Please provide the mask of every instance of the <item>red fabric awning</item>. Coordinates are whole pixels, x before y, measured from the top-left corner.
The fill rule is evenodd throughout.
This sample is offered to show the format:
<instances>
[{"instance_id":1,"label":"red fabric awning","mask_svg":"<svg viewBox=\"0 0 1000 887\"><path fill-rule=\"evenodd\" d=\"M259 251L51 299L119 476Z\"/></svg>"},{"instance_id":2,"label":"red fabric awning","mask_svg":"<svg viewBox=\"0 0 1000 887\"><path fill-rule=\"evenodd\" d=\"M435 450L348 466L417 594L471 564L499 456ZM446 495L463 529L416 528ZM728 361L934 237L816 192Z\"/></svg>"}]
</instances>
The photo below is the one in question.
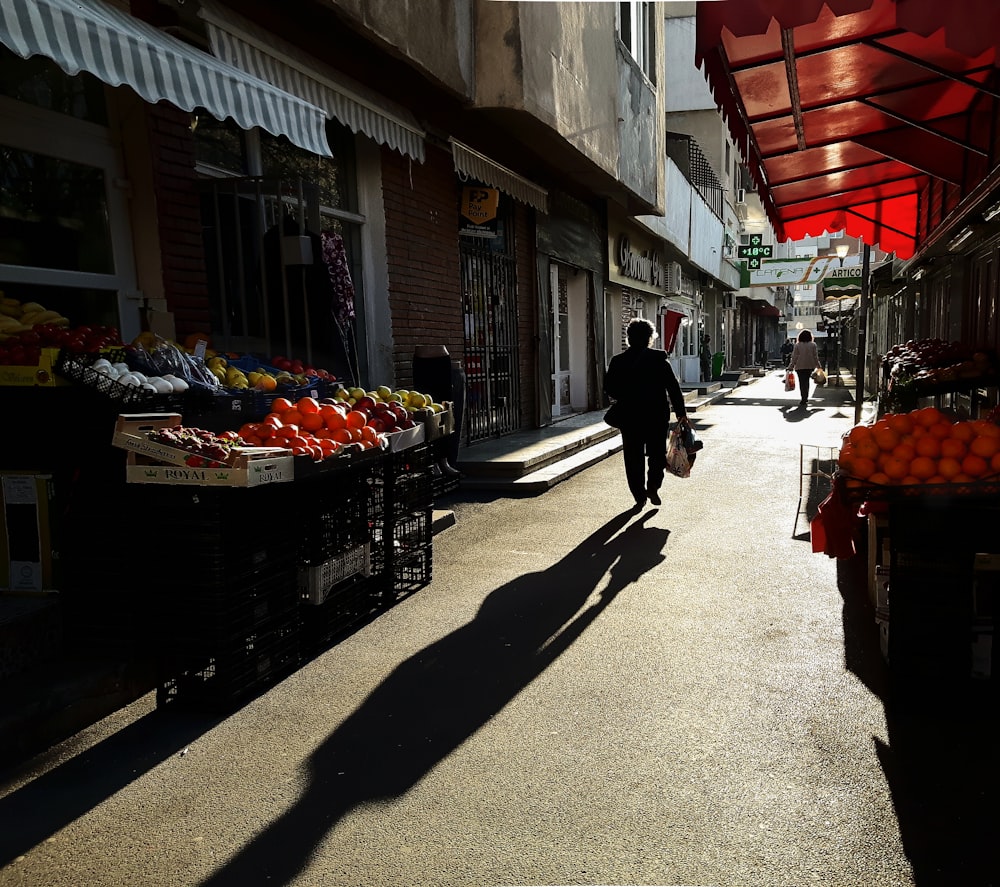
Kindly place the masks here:
<instances>
[{"instance_id":1,"label":"red fabric awning","mask_svg":"<svg viewBox=\"0 0 1000 887\"><path fill-rule=\"evenodd\" d=\"M940 185L956 185L965 192L984 180L992 166L1000 29L1000 2L985 0L721 0L697 5L696 62L704 62L706 77L748 164L778 237L785 240L843 230L903 259L911 257L921 241L921 202Z\"/></svg>"}]
</instances>

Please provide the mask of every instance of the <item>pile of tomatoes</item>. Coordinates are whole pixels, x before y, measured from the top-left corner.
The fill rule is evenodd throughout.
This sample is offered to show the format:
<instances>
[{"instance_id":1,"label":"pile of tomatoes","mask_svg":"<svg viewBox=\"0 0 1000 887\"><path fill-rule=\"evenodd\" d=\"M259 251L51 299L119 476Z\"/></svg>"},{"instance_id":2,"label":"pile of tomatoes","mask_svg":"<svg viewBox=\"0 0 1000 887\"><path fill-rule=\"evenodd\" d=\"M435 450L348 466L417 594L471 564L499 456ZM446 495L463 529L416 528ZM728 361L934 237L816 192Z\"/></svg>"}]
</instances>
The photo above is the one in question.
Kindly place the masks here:
<instances>
[{"instance_id":1,"label":"pile of tomatoes","mask_svg":"<svg viewBox=\"0 0 1000 887\"><path fill-rule=\"evenodd\" d=\"M986 419L956 420L934 407L926 407L906 413L888 414L871 425L856 425L845 437L839 455L839 467L851 483L887 485L936 484L975 482L1000 473L1000 425Z\"/></svg>"},{"instance_id":2,"label":"pile of tomatoes","mask_svg":"<svg viewBox=\"0 0 1000 887\"><path fill-rule=\"evenodd\" d=\"M42 348L63 348L75 353L96 353L105 347L115 347L123 345L118 328L101 325L84 325L69 329L52 324L36 324L32 329L11 334L0 345L0 364L15 366L39 366Z\"/></svg>"},{"instance_id":3,"label":"pile of tomatoes","mask_svg":"<svg viewBox=\"0 0 1000 887\"><path fill-rule=\"evenodd\" d=\"M386 435L369 424L368 414L361 410L353 410L345 403L321 402L310 396L304 396L295 401L284 397L277 397L272 404L272 411L259 422L244 424L238 431L239 437L249 446L268 446L289 448L294 456L308 456L318 462L345 452L385 447Z\"/></svg>"}]
</instances>

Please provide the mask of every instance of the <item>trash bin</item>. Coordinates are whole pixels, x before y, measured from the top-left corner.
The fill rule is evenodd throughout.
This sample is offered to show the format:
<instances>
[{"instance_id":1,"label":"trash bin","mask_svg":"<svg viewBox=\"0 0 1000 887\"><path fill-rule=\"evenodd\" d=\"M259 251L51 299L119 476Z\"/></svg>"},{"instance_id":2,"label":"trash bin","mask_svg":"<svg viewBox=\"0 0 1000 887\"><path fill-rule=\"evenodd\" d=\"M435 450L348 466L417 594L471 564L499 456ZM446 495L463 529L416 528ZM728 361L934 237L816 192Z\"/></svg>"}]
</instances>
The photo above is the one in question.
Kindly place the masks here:
<instances>
[{"instance_id":1,"label":"trash bin","mask_svg":"<svg viewBox=\"0 0 1000 887\"><path fill-rule=\"evenodd\" d=\"M713 353L712 360L712 380L717 381L721 379L724 366L724 352L720 352Z\"/></svg>"}]
</instances>

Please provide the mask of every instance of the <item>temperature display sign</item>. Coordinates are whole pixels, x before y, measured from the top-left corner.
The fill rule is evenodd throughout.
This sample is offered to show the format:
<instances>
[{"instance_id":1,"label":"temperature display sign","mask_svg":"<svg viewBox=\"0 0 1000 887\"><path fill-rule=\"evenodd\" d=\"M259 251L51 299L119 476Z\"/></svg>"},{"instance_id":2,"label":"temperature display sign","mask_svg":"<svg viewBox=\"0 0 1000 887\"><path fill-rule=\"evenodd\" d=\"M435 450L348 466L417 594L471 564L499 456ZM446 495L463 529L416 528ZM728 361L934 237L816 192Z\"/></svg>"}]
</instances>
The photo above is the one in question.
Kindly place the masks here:
<instances>
[{"instance_id":1,"label":"temperature display sign","mask_svg":"<svg viewBox=\"0 0 1000 887\"><path fill-rule=\"evenodd\" d=\"M761 265L761 260L765 258L772 258L773 254L773 249L772 245L766 245L762 243L762 237L758 233L750 236L748 244L742 244L738 246L737 251L738 258L747 260L747 265L748 269L760 269Z\"/></svg>"}]
</instances>

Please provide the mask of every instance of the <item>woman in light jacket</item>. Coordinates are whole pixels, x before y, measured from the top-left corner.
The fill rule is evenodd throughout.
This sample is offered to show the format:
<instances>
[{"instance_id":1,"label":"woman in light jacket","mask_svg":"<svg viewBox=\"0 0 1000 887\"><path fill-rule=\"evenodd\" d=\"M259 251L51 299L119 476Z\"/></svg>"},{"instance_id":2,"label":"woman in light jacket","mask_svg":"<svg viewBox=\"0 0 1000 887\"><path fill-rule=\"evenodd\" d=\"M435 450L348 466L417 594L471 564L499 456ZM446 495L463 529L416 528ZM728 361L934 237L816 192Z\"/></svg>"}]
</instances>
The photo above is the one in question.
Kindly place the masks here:
<instances>
[{"instance_id":1,"label":"woman in light jacket","mask_svg":"<svg viewBox=\"0 0 1000 887\"><path fill-rule=\"evenodd\" d=\"M800 403L802 407L806 407L809 391L810 377L813 371L821 365L816 344L810 331L804 329L799 335L790 357L788 367L790 371L796 372L799 381Z\"/></svg>"}]
</instances>

